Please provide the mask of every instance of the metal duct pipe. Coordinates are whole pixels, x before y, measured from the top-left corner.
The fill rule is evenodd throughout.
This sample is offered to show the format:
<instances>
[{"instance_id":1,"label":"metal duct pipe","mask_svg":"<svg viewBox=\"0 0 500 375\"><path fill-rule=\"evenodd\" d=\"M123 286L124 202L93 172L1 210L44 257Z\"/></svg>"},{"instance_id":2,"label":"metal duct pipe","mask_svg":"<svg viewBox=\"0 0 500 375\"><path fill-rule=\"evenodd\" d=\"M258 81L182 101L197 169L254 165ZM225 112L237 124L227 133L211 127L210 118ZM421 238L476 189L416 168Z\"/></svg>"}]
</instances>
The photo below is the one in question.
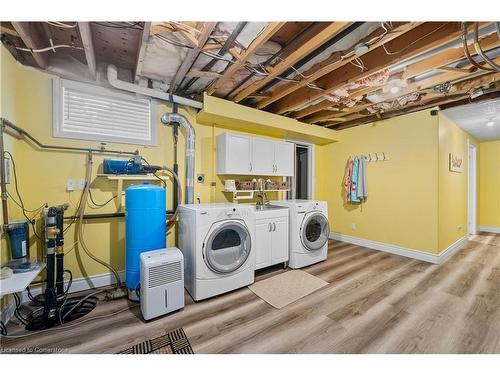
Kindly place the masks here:
<instances>
[{"instance_id":1,"label":"metal duct pipe","mask_svg":"<svg viewBox=\"0 0 500 375\"><path fill-rule=\"evenodd\" d=\"M116 66L112 65L108 65L107 70L107 78L111 86L121 90L137 93L148 96L167 101L172 102L191 107L199 109L202 109L203 105L202 103L194 100L182 97L175 95L171 95L165 92L145 87L140 86L135 84L123 81L118 79L118 72Z\"/></svg>"},{"instance_id":2,"label":"metal duct pipe","mask_svg":"<svg viewBox=\"0 0 500 375\"><path fill-rule=\"evenodd\" d=\"M194 188L195 166L195 141L196 135L193 127L184 115L176 113L164 113L161 117L161 122L166 125L173 123L177 123L186 130L186 186L185 203L190 204L194 203Z\"/></svg>"}]
</instances>

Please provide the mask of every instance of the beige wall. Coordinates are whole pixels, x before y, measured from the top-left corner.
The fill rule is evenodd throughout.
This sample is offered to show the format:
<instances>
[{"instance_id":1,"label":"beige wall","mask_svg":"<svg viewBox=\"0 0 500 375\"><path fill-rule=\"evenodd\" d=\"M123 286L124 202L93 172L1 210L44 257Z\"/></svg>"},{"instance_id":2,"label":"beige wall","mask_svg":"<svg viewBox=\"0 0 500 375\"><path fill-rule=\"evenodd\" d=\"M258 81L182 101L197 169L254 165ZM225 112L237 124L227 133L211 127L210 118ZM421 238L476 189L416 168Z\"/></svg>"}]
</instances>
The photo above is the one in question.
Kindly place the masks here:
<instances>
[{"instance_id":1,"label":"beige wall","mask_svg":"<svg viewBox=\"0 0 500 375\"><path fill-rule=\"evenodd\" d=\"M442 251L454 243L468 234L467 216L468 212L468 141L473 142L479 148L479 142L474 138L460 128L445 116L440 114L439 119L439 188L438 192L439 196L439 250ZM462 156L463 160L463 170L461 173L449 171L449 157L450 153Z\"/></svg>"},{"instance_id":2,"label":"beige wall","mask_svg":"<svg viewBox=\"0 0 500 375\"><path fill-rule=\"evenodd\" d=\"M438 251L437 213L438 209L437 183L438 179L438 117L434 116L427 110L340 131L340 142L318 148L316 156L316 197L328 201L329 213L332 231L361 238L409 248L423 252L434 253ZM343 197L343 175L349 156L385 152L389 157L389 161L369 163L367 169L368 191L369 195L367 202L361 205L345 204ZM356 229L352 229L352 224L356 224Z\"/></svg>"},{"instance_id":3,"label":"beige wall","mask_svg":"<svg viewBox=\"0 0 500 375\"><path fill-rule=\"evenodd\" d=\"M479 225L485 227L490 227L500 231L500 140L480 143L479 177Z\"/></svg>"}]
</instances>

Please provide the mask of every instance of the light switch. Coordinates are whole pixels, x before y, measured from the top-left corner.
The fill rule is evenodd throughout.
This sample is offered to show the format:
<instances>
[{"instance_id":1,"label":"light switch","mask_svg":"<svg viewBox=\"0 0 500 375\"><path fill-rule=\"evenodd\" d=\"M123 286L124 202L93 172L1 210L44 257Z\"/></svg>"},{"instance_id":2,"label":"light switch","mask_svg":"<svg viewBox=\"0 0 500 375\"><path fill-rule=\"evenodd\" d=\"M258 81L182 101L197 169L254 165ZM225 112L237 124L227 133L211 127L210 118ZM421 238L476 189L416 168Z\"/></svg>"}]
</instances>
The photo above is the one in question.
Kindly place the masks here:
<instances>
[{"instance_id":1,"label":"light switch","mask_svg":"<svg viewBox=\"0 0 500 375\"><path fill-rule=\"evenodd\" d=\"M79 179L78 182L78 189L81 191L83 191L85 187L85 179Z\"/></svg>"},{"instance_id":2,"label":"light switch","mask_svg":"<svg viewBox=\"0 0 500 375\"><path fill-rule=\"evenodd\" d=\"M75 190L75 181L73 179L69 178L68 177L67 182L66 188L68 192L71 192Z\"/></svg>"}]
</instances>

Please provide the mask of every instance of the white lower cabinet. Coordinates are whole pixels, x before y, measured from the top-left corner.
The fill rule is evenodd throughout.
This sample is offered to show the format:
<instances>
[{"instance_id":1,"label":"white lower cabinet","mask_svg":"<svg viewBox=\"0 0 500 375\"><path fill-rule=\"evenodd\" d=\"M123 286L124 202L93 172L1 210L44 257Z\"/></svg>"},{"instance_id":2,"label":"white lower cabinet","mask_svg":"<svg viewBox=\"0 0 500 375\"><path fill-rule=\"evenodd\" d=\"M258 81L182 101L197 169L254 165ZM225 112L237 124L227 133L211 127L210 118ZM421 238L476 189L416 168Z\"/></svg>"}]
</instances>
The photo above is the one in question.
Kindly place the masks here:
<instances>
[{"instance_id":1,"label":"white lower cabinet","mask_svg":"<svg viewBox=\"0 0 500 375\"><path fill-rule=\"evenodd\" d=\"M259 269L280 263L287 262L289 258L289 226L288 209L283 210L279 209L260 212L256 212L256 229L255 233L256 243L256 269Z\"/></svg>"}]
</instances>

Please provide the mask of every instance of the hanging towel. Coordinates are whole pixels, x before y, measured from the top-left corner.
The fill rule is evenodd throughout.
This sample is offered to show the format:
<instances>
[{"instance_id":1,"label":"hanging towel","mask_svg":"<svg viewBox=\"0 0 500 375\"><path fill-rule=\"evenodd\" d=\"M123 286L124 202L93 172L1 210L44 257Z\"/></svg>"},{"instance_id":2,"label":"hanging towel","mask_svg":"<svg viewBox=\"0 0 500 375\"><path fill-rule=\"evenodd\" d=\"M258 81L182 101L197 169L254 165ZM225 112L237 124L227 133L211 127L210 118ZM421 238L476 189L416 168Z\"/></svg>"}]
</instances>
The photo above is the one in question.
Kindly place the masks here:
<instances>
[{"instance_id":1,"label":"hanging towel","mask_svg":"<svg viewBox=\"0 0 500 375\"><path fill-rule=\"evenodd\" d=\"M353 161L351 157L350 157L347 162L344 177L344 195L346 203L349 203L351 200L351 193L352 175Z\"/></svg>"},{"instance_id":2,"label":"hanging towel","mask_svg":"<svg viewBox=\"0 0 500 375\"><path fill-rule=\"evenodd\" d=\"M359 168L360 158L356 156L354 159L353 164L351 183L351 202L354 203L359 203L361 202L358 196Z\"/></svg>"},{"instance_id":3,"label":"hanging towel","mask_svg":"<svg viewBox=\"0 0 500 375\"><path fill-rule=\"evenodd\" d=\"M366 159L364 156L360 156L362 157L359 157L358 180L357 185L357 196L360 201L365 201L368 195L367 189L366 168Z\"/></svg>"}]
</instances>

